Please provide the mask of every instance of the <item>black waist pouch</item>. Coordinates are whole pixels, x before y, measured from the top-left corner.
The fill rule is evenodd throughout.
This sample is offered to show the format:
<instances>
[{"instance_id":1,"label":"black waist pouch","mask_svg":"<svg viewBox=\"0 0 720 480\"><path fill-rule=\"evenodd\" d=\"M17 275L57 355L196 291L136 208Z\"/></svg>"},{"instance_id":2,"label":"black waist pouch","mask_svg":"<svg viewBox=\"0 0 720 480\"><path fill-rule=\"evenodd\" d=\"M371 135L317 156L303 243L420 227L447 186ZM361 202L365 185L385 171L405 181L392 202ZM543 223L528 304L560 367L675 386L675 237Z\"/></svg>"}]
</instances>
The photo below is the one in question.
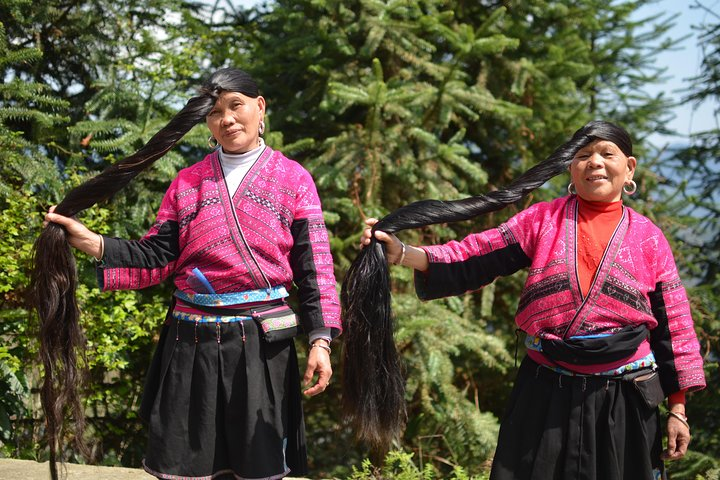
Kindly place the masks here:
<instances>
[{"instance_id":1,"label":"black waist pouch","mask_svg":"<svg viewBox=\"0 0 720 480\"><path fill-rule=\"evenodd\" d=\"M631 382L640 395L644 402L650 409L654 409L664 400L665 396L660 380L660 377L657 371L642 370L642 371L630 373L623 376L622 380Z\"/></svg>"},{"instance_id":2,"label":"black waist pouch","mask_svg":"<svg viewBox=\"0 0 720 480\"><path fill-rule=\"evenodd\" d=\"M252 311L251 316L257 322L260 327L263 338L268 342L274 342L291 339L302 332L297 316L290 306L284 304L274 308L261 311Z\"/></svg>"},{"instance_id":3,"label":"black waist pouch","mask_svg":"<svg viewBox=\"0 0 720 480\"><path fill-rule=\"evenodd\" d=\"M581 365L591 365L614 362L628 358L634 354L639 346L648 337L648 328L643 324L634 326L626 326L614 334L607 336L588 338L584 337L555 340L541 339L542 352L552 360Z\"/></svg>"}]
</instances>

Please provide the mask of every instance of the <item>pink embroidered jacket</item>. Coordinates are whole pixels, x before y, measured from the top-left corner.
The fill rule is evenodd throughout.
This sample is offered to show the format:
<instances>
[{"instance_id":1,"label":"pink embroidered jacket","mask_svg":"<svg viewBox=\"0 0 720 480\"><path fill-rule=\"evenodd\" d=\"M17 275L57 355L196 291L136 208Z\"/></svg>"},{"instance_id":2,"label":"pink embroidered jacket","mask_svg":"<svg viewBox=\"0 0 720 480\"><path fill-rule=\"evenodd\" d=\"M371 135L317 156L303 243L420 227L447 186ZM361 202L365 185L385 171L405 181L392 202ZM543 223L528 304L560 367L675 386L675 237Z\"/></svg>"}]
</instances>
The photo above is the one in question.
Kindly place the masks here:
<instances>
[{"instance_id":1,"label":"pink embroidered jacket","mask_svg":"<svg viewBox=\"0 0 720 480\"><path fill-rule=\"evenodd\" d=\"M645 324L650 331L649 343L657 361L665 393L704 388L705 382L702 361L685 290L681 283L669 244L659 228L647 218L624 206L622 217L612 236L587 296L583 298L578 279L576 249L578 202L574 195L549 202L535 204L514 216L499 227L442 245L425 247L430 263L429 271L415 275L417 294L423 299L437 298L475 290L491 282L498 276L509 275L522 268L529 267L528 277L516 312L516 322L519 328L530 335L550 339L566 339L570 337L615 332L625 326Z\"/></svg>"},{"instance_id":2,"label":"pink embroidered jacket","mask_svg":"<svg viewBox=\"0 0 720 480\"><path fill-rule=\"evenodd\" d=\"M105 237L105 253L103 262L98 269L99 282L104 290L139 289L154 285L173 275L176 288L188 294L209 292L200 290L193 269L199 269L216 294L235 293L284 285L289 290L293 283L297 286L300 303L299 318L306 333L318 328L331 328L333 337L341 332L340 310L328 237L316 188L311 176L301 165L267 146L244 178L233 197L229 195L217 151L208 155L201 161L179 172L164 196L154 225L142 239L133 241Z\"/></svg>"}]
</instances>

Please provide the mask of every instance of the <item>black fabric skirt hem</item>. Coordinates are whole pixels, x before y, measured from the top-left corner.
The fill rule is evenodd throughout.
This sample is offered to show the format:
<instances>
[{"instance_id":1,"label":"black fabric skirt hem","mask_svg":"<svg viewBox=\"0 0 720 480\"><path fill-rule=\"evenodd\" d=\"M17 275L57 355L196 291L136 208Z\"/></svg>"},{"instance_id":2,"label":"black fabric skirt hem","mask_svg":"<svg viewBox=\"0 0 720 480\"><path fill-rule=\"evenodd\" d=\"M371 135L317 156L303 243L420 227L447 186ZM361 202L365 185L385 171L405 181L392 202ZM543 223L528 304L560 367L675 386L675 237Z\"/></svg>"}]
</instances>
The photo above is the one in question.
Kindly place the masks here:
<instances>
[{"instance_id":1,"label":"black fabric skirt hem","mask_svg":"<svg viewBox=\"0 0 720 480\"><path fill-rule=\"evenodd\" d=\"M275 476L256 478L243 477L231 470L224 470L212 473L213 475L196 477L182 476L157 472L146 466L143 460L143 469L149 474L154 476L159 479L166 480L212 480L224 476L232 475L235 480L275 480L286 477L290 473L289 469L283 473Z\"/></svg>"}]
</instances>

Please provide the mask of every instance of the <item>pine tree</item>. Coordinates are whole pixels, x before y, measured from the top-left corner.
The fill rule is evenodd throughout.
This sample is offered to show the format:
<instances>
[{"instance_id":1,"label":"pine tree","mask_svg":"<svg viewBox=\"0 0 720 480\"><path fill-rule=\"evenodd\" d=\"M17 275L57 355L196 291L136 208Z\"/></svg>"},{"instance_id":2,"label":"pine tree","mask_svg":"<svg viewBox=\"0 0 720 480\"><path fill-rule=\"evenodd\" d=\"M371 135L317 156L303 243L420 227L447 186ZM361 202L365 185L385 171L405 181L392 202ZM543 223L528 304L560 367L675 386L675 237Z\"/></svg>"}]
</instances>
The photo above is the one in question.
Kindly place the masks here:
<instances>
[{"instance_id":1,"label":"pine tree","mask_svg":"<svg viewBox=\"0 0 720 480\"><path fill-rule=\"evenodd\" d=\"M706 377L708 385L705 390L690 395L687 407L689 417L698 420L692 422L693 439L688 460L669 466L674 478L682 479L707 478L717 477L720 472L720 451L717 434L720 429L720 389L716 380L720 372L720 338L717 333L720 329L720 298L717 291L720 286L720 215L718 191L720 184L720 111L717 107L720 99L720 18L704 1L698 1L692 6L707 11L708 22L695 26L699 32L698 41L703 53L701 73L692 79L683 101L699 104L705 102L715 106L715 125L702 125L700 130L690 136L688 145L671 149L666 156L659 180L661 194L658 202L666 205L668 217L680 220L670 224L675 248L683 255L678 265L684 275L691 279L689 291L693 308L693 316L704 356Z\"/></svg>"},{"instance_id":2,"label":"pine tree","mask_svg":"<svg viewBox=\"0 0 720 480\"><path fill-rule=\"evenodd\" d=\"M646 32L629 16L647 1L625 2L619 5L595 1L468 2L426 1L278 1L254 17L238 16L236 23L251 33L257 54L251 67L269 101L269 117L277 146L307 165L319 186L340 278L354 256L363 217L380 216L410 201L425 198L456 199L503 185L540 160L586 121L599 116L622 123L637 115L628 128L640 127L639 136L655 125L648 119L661 118L666 104L636 94L638 84L658 79L652 68L653 49L637 54L663 35L667 27L649 18ZM465 297L421 304L413 294L411 272L393 268L397 338L407 370L410 419L402 445L436 459L479 466L492 452L497 422L488 412L500 416L512 374L513 314L524 274L501 280L495 286ZM462 225L446 225L400 234L405 241L419 245L443 241L498 224L518 209L512 209ZM565 181L557 180L550 189L536 192L528 202L563 193ZM326 434L338 435L338 428L328 428ZM335 456L324 449L323 460Z\"/></svg>"},{"instance_id":3,"label":"pine tree","mask_svg":"<svg viewBox=\"0 0 720 480\"><path fill-rule=\"evenodd\" d=\"M391 1L321 2L279 2L271 14L258 20L261 52L254 70L269 101L272 126L281 130L287 151L307 165L319 186L340 277L354 255L363 216L381 215L416 198L458 198L480 190L488 177L482 166L469 160L469 148L465 141L465 126L485 115L506 119L531 114L528 109L492 96L482 82L466 74L464 65L467 61L511 49L518 43L492 30L503 14L502 8L481 27L459 24L451 11L438 2ZM411 425L404 439L411 448L420 448L418 438L439 435L446 438L424 445L431 458L447 457L451 462L481 463L492 451L498 424L492 415L480 413L463 388L453 385L458 370L449 359L463 351L471 351L491 370L503 370L510 359L496 338L484 331L483 325L462 316L470 311L461 301L451 300L452 309L442 302L421 306L414 294L404 294L413 283L408 272L397 271L396 276L398 330L397 341L407 360ZM407 234L420 244L419 235L439 237L443 227ZM322 460L346 456L346 450L332 454L323 449ZM454 318L454 325L428 322L428 318ZM457 454L449 454L448 444ZM446 335L447 342L436 341Z\"/></svg>"}]
</instances>

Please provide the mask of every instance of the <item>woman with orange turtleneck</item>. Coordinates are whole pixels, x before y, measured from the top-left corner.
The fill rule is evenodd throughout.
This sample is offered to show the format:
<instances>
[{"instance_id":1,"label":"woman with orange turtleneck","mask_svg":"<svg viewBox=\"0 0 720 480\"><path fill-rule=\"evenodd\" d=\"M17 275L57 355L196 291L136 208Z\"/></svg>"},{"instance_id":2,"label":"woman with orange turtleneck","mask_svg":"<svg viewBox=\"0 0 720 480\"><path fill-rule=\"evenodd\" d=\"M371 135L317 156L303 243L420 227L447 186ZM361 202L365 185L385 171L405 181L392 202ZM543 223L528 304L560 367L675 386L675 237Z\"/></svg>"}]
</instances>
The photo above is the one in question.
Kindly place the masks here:
<instances>
[{"instance_id":1,"label":"woman with orange turtleneck","mask_svg":"<svg viewBox=\"0 0 720 480\"><path fill-rule=\"evenodd\" d=\"M491 474L491 480L546 479L636 480L666 478L663 461L684 457L691 437L685 410L685 392L705 387L702 362L687 299L669 245L661 231L650 220L622 204L622 195L635 193L634 173L637 165L627 131L609 122L592 122L576 132L575 138L585 135L588 140L577 148L569 164L571 180L566 197L532 205L496 228L441 245L417 247L407 246L394 235L376 229L374 237L385 244L388 262L414 268L418 297L427 300L476 290L500 277L528 267L530 271L516 312L516 326L526 334L527 355L520 368L500 432ZM658 404L668 397L667 447L663 452ZM368 246L376 219L369 219L361 243Z\"/></svg>"}]
</instances>

